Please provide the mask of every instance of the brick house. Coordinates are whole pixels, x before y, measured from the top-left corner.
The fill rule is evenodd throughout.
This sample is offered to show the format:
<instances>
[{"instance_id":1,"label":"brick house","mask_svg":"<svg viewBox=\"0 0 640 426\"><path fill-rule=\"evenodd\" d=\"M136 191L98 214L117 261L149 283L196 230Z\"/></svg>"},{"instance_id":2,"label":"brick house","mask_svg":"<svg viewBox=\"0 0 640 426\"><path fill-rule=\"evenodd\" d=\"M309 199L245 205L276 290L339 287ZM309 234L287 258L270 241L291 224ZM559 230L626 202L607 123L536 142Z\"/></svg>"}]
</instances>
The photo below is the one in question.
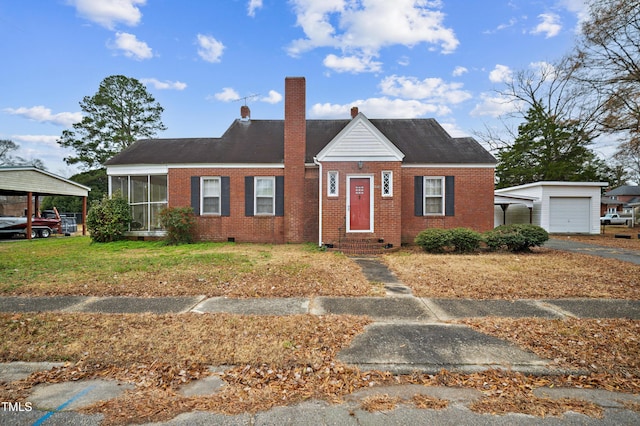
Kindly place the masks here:
<instances>
[{"instance_id":1,"label":"brick house","mask_svg":"<svg viewBox=\"0 0 640 426\"><path fill-rule=\"evenodd\" d=\"M303 77L290 77L285 80L285 120L252 120L248 106L241 107L241 118L235 120L220 138L189 138L141 140L106 162L110 194L118 190L128 198L134 217L130 235L142 237L162 235L156 214L164 207L192 206L197 217L197 234L201 240L274 243L314 242L340 247L352 241L371 241L390 247L412 242L417 233L428 227L448 228L463 227L484 231L493 228L494 157L471 138L452 138L434 119L369 119L353 107L350 120L306 120L306 83Z\"/></svg>"}]
</instances>

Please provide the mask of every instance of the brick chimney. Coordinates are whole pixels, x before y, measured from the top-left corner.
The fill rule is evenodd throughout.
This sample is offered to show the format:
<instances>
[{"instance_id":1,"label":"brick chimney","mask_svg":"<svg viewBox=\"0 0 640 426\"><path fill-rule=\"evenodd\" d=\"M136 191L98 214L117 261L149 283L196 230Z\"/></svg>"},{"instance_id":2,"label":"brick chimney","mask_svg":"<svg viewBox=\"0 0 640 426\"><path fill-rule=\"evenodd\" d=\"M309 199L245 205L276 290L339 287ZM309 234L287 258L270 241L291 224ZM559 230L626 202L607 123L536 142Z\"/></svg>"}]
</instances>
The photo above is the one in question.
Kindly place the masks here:
<instances>
[{"instance_id":1,"label":"brick chimney","mask_svg":"<svg viewBox=\"0 0 640 426\"><path fill-rule=\"evenodd\" d=\"M305 200L304 195L306 140L306 82L304 77L286 77L285 82L284 142L284 185L285 189L284 196L284 222L285 242L300 243L304 241L304 219Z\"/></svg>"},{"instance_id":2,"label":"brick chimney","mask_svg":"<svg viewBox=\"0 0 640 426\"><path fill-rule=\"evenodd\" d=\"M351 117L352 119L356 117L357 116L359 111L358 109L359 108L355 106L351 108Z\"/></svg>"},{"instance_id":3,"label":"brick chimney","mask_svg":"<svg viewBox=\"0 0 640 426\"><path fill-rule=\"evenodd\" d=\"M247 105L243 105L242 107L241 105L241 119L246 121L250 119L250 110L248 106Z\"/></svg>"}]
</instances>

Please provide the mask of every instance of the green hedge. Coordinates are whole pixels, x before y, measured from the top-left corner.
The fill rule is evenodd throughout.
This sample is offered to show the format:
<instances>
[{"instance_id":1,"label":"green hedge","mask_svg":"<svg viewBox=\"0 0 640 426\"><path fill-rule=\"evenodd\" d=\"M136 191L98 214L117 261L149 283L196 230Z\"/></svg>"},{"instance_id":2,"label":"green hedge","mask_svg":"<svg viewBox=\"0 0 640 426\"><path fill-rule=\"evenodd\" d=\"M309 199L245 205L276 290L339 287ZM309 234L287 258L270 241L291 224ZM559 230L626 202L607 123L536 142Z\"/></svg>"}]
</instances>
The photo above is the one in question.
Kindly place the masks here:
<instances>
[{"instance_id":1,"label":"green hedge","mask_svg":"<svg viewBox=\"0 0 640 426\"><path fill-rule=\"evenodd\" d=\"M165 239L166 243L170 245L189 244L193 243L195 238L195 216L192 207L172 207L161 210L159 215L161 224L167 233Z\"/></svg>"},{"instance_id":2,"label":"green hedge","mask_svg":"<svg viewBox=\"0 0 640 426\"><path fill-rule=\"evenodd\" d=\"M485 241L488 247L492 250L505 250L513 252L524 252L529 251L531 247L540 246L549 239L548 233L542 228L538 226L529 224L511 224L509 225L502 225L497 227L492 230L485 233Z\"/></svg>"},{"instance_id":3,"label":"green hedge","mask_svg":"<svg viewBox=\"0 0 640 426\"><path fill-rule=\"evenodd\" d=\"M468 253L478 251L484 242L491 251L502 250L516 252L529 251L531 247L539 246L549 239L548 233L541 227L529 224L514 224L501 226L482 234L467 228L442 229L438 228L432 228L421 231L413 241L424 250L430 253L441 253L445 252Z\"/></svg>"},{"instance_id":4,"label":"green hedge","mask_svg":"<svg viewBox=\"0 0 640 426\"><path fill-rule=\"evenodd\" d=\"M469 253L478 250L483 239L481 234L477 232L467 228L442 229L438 228L431 228L420 232L416 237L414 242L428 252L435 253L440 253L450 251L458 253Z\"/></svg>"}]
</instances>

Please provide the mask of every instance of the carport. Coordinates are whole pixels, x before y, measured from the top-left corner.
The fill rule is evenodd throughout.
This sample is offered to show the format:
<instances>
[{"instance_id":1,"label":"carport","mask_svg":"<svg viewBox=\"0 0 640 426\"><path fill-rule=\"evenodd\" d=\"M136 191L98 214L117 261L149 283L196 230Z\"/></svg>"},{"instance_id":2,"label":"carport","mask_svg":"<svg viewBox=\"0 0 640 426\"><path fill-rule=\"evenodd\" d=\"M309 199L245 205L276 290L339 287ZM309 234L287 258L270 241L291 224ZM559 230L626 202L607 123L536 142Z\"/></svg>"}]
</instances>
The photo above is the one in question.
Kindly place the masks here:
<instances>
[{"instance_id":1,"label":"carport","mask_svg":"<svg viewBox=\"0 0 640 426\"><path fill-rule=\"evenodd\" d=\"M533 197L521 196L505 194L494 194L494 205L500 206L502 210L502 225L507 225L507 218L506 213L509 206L516 205L524 205L529 211L529 224L533 223L532 218L534 203L535 201L539 201L537 197ZM499 225L498 223L495 223L495 227Z\"/></svg>"},{"instance_id":2,"label":"carport","mask_svg":"<svg viewBox=\"0 0 640 426\"><path fill-rule=\"evenodd\" d=\"M82 221L86 224L87 204L88 193L91 189L85 186L67 179L37 168L29 166L21 167L0 167L0 195L11 196L26 196L27 200L27 207L26 211L27 221L26 237L31 240L32 215L39 210L39 196L52 195L75 196L82 197ZM82 234L86 236L86 226L83 226Z\"/></svg>"}]
</instances>

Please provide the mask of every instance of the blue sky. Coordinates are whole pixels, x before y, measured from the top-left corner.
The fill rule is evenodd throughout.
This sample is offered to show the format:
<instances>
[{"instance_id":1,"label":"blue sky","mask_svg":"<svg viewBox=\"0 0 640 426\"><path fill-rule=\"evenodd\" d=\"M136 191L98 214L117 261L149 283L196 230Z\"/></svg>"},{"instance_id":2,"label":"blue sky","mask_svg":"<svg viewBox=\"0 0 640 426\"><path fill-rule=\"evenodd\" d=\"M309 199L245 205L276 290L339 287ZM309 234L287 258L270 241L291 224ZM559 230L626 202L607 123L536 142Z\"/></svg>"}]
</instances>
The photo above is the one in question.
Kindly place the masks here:
<instances>
[{"instance_id":1,"label":"blue sky","mask_svg":"<svg viewBox=\"0 0 640 426\"><path fill-rule=\"evenodd\" d=\"M95 94L101 81L109 75L120 74L139 79L164 108L163 123L169 128L157 137L219 137L237 117L246 96L253 119L282 119L285 76L305 76L307 84L307 115L308 119L349 118L350 107L355 106L369 118L436 118L453 136L465 136L499 124L497 117L514 106L500 101L496 91L512 73L554 61L570 50L587 9L584 0L228 0L206 1L141 0L0 0L0 139L9 139L21 145L17 156L42 159L49 171L68 177L79 170L62 162L70 154L55 143L63 131L81 119L80 100Z\"/></svg>"}]
</instances>

